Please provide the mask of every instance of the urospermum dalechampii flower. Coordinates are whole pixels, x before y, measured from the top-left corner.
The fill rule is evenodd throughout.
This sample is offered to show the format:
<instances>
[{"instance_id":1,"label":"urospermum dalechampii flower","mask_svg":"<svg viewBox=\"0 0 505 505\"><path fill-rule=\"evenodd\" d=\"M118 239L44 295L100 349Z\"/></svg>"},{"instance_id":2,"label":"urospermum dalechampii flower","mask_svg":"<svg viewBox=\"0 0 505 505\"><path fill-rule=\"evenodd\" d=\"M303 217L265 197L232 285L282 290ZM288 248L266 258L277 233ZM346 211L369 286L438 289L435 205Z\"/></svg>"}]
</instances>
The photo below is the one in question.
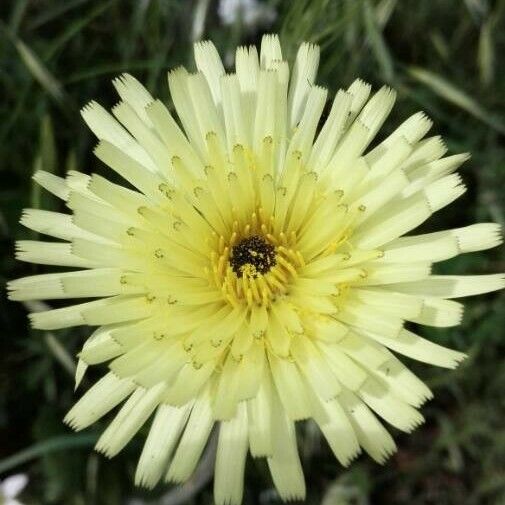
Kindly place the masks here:
<instances>
[{"instance_id":1,"label":"urospermum dalechampii flower","mask_svg":"<svg viewBox=\"0 0 505 505\"><path fill-rule=\"evenodd\" d=\"M424 421L417 408L432 395L428 387L405 367L391 351L437 366L454 368L465 355L426 340L404 327L406 321L445 328L460 323L463 305L450 299L497 290L505 285L503 275L446 276L430 274L432 264L462 253L492 248L501 242L498 225L486 223L421 235L406 235L465 191L456 170L468 155L443 156L446 150L439 136L425 138L432 122L422 113L414 114L372 149L368 148L393 106L396 94L385 86L370 97L370 86L360 80L338 92L325 122L321 118L328 91L314 84L319 57L318 47L302 43L290 77L277 36L264 36L259 58L255 47L237 49L235 74L226 74L215 47L209 42L195 44L196 74L179 68L168 73L169 88L182 129L163 103L155 99L129 74L113 81L121 99L110 114L93 101L81 113L100 141L94 153L132 186L127 188L98 176L72 172L64 179L38 171L34 180L65 201L72 214L26 209L20 221L30 229L64 240L60 242L20 241L16 252L19 260L70 267L73 271L32 276L9 283L11 300L93 297L97 300L29 315L35 328L48 330L79 325L99 325L79 354L78 384L87 365L108 362L110 371L79 400L64 420L79 431L122 404L95 447L110 458L119 452L154 414L136 472L136 483L150 488L160 481L183 482L191 476L215 424L219 429L214 488L216 504L237 504L242 500L245 456L265 457L278 492L284 500L304 497L305 485L297 449L294 421L314 419L340 463L347 466L363 449L381 463L395 450L395 442L376 416L407 433Z\"/></svg>"}]
</instances>

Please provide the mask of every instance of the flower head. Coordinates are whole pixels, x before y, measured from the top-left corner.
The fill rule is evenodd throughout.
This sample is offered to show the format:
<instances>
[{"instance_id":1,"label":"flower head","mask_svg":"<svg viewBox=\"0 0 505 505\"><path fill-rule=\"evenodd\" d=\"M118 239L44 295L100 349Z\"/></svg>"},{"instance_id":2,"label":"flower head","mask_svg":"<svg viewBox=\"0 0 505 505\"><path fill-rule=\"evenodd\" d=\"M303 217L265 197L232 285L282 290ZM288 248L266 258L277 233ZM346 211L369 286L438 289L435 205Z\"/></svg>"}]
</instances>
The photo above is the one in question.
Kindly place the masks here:
<instances>
[{"instance_id":1,"label":"flower head","mask_svg":"<svg viewBox=\"0 0 505 505\"><path fill-rule=\"evenodd\" d=\"M463 253L494 247L501 242L498 225L486 223L421 235L410 232L466 191L455 171L468 155L444 156L446 149L439 136L425 137L432 123L422 112L412 115L384 140L368 148L393 106L396 94L386 86L370 96L370 86L359 80L337 93L326 121L321 119L328 91L314 84L320 51L312 44L301 44L291 74L276 36L264 36L259 57L254 47L236 49L236 73L226 74L215 47L209 42L195 44L196 74L179 67L168 74L169 85L178 120L131 76L125 74L113 82L122 100L109 112L93 101L82 110L84 119L99 140L95 155L127 181L127 188L97 175L70 172L65 179L39 171L34 179L66 202L69 215L28 208L21 218L23 225L62 240L58 242L19 241L17 258L30 262L71 267L72 271L27 277L9 283L11 299L97 298L91 301L30 315L34 328L53 329L79 325L98 326L79 354L78 384L87 366L107 362L110 371L79 400L64 420L76 430L84 429L118 406L118 412L96 445L107 456L115 456L151 417L152 423L137 468L136 483L152 488L160 479L180 483L191 476L215 424L219 431L215 476L215 499L218 504L241 502L246 454L266 458L276 487L282 499L302 498L306 491L295 437L295 421L315 419L339 462L347 466L363 449L381 463L395 450L395 443L379 418L407 433L424 421L418 409L432 395L428 387L402 364L396 354L453 369L465 355L428 341L404 327L406 322L442 327L460 324L463 305L451 299L502 289L503 275L446 276L430 274L432 264Z\"/></svg>"}]
</instances>

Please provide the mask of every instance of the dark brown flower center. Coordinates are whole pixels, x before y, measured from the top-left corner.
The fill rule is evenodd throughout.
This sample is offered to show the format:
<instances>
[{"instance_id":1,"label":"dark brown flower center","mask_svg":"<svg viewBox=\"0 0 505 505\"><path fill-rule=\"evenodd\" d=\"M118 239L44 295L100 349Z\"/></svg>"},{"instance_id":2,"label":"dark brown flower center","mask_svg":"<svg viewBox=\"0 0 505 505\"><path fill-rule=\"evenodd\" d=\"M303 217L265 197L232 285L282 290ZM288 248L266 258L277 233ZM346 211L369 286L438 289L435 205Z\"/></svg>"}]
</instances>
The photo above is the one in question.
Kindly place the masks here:
<instances>
[{"instance_id":1,"label":"dark brown flower center","mask_svg":"<svg viewBox=\"0 0 505 505\"><path fill-rule=\"evenodd\" d=\"M266 274L276 263L276 259L275 247L269 243L262 237L258 235L254 235L242 240L232 248L232 253L230 259L230 264L234 272L240 277L245 273L250 276L256 277L260 274Z\"/></svg>"}]
</instances>

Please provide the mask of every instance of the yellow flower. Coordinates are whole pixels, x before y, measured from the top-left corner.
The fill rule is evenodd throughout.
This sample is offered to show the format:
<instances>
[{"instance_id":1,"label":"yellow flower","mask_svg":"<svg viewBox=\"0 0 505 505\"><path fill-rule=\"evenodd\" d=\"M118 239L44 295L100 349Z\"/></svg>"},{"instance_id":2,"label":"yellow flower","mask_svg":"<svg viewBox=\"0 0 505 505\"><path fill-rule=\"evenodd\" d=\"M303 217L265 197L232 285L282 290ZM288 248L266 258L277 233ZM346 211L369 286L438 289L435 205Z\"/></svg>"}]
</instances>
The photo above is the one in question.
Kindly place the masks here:
<instances>
[{"instance_id":1,"label":"yellow flower","mask_svg":"<svg viewBox=\"0 0 505 505\"><path fill-rule=\"evenodd\" d=\"M430 274L432 264L463 253L491 248L501 243L498 225L487 223L421 235L404 236L466 191L455 171L468 155L444 156L446 148L439 136L425 138L432 122L422 113L414 114L371 150L369 146L394 105L395 93L385 86L370 97L370 86L360 80L337 93L326 121L321 120L328 91L314 84L320 51L312 44L301 44L291 75L276 36L264 36L259 57L254 47L236 49L236 74L226 74L215 47L209 42L195 44L196 74L179 67L168 74L169 87L179 122L129 74L113 81L122 100L109 113L93 101L82 110L83 118L99 139L96 156L126 180L128 188L99 176L70 172L65 179L39 171L35 181L65 201L70 215L28 208L20 221L30 229L59 238L61 242L19 241L16 257L27 262L73 267L73 271L32 276L9 283L11 300L93 297L97 300L29 315L35 328L54 329L79 325L98 326L79 354L78 384L87 366L107 362L110 371L79 400L64 420L76 430L86 428L109 411L123 404L95 447L109 457L118 453L154 413L154 418L137 467L136 484L152 488L160 479L181 483L191 476L215 424L219 431L214 488L216 504L241 503L246 455L266 458L277 491L284 500L304 497L305 485L296 442L295 421L315 419L339 462L347 466L363 449L381 463L395 450L395 442L376 416L407 433L424 421L418 409L431 395L429 388L406 368L391 351L437 366L454 368L465 355L426 340L404 327L405 322L444 327L460 324L463 305L450 299L502 289L503 275L446 276Z\"/></svg>"}]
</instances>

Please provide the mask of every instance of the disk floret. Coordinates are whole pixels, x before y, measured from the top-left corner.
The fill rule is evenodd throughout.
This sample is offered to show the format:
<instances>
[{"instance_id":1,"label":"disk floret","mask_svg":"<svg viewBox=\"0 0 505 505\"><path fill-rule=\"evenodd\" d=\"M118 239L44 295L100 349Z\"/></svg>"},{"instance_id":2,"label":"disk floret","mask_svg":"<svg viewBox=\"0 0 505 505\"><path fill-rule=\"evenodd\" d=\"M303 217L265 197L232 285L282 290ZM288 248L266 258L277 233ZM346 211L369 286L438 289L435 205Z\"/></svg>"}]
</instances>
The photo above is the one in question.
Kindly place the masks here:
<instances>
[{"instance_id":1,"label":"disk floret","mask_svg":"<svg viewBox=\"0 0 505 505\"><path fill-rule=\"evenodd\" d=\"M213 285L222 292L224 299L235 307L243 305L250 307L254 304L268 306L280 295L285 295L288 291L290 282L298 275L296 271L304 265L303 257L296 247L296 233L275 232L274 221L273 216L266 216L264 210L260 207L245 221L245 225L241 227L238 220L232 221L231 230L226 238L222 235L213 239L214 247L210 254L211 265L208 271Z\"/></svg>"},{"instance_id":2,"label":"disk floret","mask_svg":"<svg viewBox=\"0 0 505 505\"><path fill-rule=\"evenodd\" d=\"M234 272L239 276L246 275L249 277L256 278L261 274L266 274L276 263L275 246L269 243L261 235L252 235L241 240L236 244L232 248L230 260L230 264Z\"/></svg>"}]
</instances>

